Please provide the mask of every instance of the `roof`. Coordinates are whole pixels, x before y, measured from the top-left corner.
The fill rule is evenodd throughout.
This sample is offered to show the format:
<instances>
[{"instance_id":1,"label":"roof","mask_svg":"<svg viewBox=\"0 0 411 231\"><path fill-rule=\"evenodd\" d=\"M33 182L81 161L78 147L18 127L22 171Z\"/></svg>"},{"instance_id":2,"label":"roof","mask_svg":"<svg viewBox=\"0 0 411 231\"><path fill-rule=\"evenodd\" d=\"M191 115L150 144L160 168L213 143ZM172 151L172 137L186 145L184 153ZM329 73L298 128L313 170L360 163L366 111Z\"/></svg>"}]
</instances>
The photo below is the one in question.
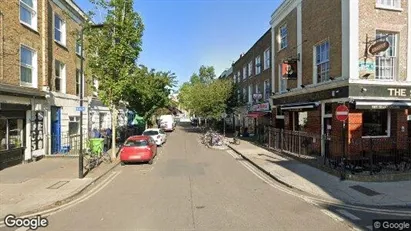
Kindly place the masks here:
<instances>
[{"instance_id":1,"label":"roof","mask_svg":"<svg viewBox=\"0 0 411 231\"><path fill-rule=\"evenodd\" d=\"M136 136L132 136L127 139L130 140L146 140L151 138L149 136L137 135Z\"/></svg>"}]
</instances>

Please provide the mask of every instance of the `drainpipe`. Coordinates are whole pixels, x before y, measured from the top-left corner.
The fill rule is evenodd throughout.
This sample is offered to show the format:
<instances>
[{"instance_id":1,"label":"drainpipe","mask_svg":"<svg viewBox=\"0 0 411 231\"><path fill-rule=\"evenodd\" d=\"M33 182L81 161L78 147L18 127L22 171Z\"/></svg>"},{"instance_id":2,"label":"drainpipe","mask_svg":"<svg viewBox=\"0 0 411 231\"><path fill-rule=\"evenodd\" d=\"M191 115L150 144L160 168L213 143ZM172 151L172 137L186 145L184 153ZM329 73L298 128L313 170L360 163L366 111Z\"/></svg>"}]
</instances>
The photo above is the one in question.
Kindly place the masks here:
<instances>
[{"instance_id":1,"label":"drainpipe","mask_svg":"<svg viewBox=\"0 0 411 231\"><path fill-rule=\"evenodd\" d=\"M1 31L1 37L0 56L1 56L0 63L1 61L0 65L1 69L0 74L0 79L3 80L4 78L4 45L5 41L4 34L4 15L2 11L0 11L0 15Z\"/></svg>"},{"instance_id":2,"label":"drainpipe","mask_svg":"<svg viewBox=\"0 0 411 231\"><path fill-rule=\"evenodd\" d=\"M42 84L43 88L46 87L47 87L47 91L49 88L49 84L47 79L46 66L46 54L47 50L46 45L46 30L47 26L46 22L47 22L46 18L47 4L47 0L42 0L42 29L41 27L42 33L42 64L43 62L42 69Z\"/></svg>"}]
</instances>

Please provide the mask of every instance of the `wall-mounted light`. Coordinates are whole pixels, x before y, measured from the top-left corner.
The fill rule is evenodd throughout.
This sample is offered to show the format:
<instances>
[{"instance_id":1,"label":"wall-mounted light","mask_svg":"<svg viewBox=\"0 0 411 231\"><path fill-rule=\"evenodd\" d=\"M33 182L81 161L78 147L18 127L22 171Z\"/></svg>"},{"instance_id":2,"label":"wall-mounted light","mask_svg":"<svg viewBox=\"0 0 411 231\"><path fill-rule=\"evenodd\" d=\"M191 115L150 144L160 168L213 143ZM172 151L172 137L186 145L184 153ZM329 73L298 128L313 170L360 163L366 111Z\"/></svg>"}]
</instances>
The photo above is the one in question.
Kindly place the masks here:
<instances>
[{"instance_id":1,"label":"wall-mounted light","mask_svg":"<svg viewBox=\"0 0 411 231\"><path fill-rule=\"evenodd\" d=\"M301 88L305 88L305 85L301 85L300 84Z\"/></svg>"},{"instance_id":2,"label":"wall-mounted light","mask_svg":"<svg viewBox=\"0 0 411 231\"><path fill-rule=\"evenodd\" d=\"M367 92L367 89L363 87L362 89L361 87L361 92L363 93Z\"/></svg>"},{"instance_id":3,"label":"wall-mounted light","mask_svg":"<svg viewBox=\"0 0 411 231\"><path fill-rule=\"evenodd\" d=\"M289 88L285 89L289 92L291 89Z\"/></svg>"},{"instance_id":4,"label":"wall-mounted light","mask_svg":"<svg viewBox=\"0 0 411 231\"><path fill-rule=\"evenodd\" d=\"M331 80L335 80L335 77L331 77L330 75L329 79Z\"/></svg>"}]
</instances>

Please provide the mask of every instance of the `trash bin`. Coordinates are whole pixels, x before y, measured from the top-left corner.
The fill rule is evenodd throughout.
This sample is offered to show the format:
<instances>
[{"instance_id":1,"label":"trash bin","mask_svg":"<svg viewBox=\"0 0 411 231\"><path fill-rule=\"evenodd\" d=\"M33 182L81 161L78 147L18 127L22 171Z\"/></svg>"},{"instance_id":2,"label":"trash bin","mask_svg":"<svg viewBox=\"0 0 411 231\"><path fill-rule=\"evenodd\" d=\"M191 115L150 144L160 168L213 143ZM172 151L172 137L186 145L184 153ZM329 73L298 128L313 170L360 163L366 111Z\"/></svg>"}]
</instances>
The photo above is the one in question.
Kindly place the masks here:
<instances>
[{"instance_id":1,"label":"trash bin","mask_svg":"<svg viewBox=\"0 0 411 231\"><path fill-rule=\"evenodd\" d=\"M90 140L90 144L89 142L91 153L92 155L96 155L100 156L103 151L104 147L104 138L93 138L91 139Z\"/></svg>"}]
</instances>

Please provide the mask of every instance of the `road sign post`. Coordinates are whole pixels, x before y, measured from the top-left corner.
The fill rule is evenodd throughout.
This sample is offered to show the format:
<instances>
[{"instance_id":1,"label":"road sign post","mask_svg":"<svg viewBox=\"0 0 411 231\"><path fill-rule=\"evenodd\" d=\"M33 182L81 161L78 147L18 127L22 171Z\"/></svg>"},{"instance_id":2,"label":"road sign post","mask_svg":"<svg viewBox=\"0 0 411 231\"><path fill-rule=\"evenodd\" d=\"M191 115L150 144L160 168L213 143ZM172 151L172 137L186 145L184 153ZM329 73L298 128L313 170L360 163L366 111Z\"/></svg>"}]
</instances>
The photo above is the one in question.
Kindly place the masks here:
<instances>
[{"instance_id":1,"label":"road sign post","mask_svg":"<svg viewBox=\"0 0 411 231\"><path fill-rule=\"evenodd\" d=\"M341 180L344 180L345 178L345 171L346 147L346 120L348 119L349 111L348 107L344 105L339 105L336 109L335 115L336 113L336 119L342 122L342 143L343 147L342 148L343 154L342 165Z\"/></svg>"}]
</instances>

